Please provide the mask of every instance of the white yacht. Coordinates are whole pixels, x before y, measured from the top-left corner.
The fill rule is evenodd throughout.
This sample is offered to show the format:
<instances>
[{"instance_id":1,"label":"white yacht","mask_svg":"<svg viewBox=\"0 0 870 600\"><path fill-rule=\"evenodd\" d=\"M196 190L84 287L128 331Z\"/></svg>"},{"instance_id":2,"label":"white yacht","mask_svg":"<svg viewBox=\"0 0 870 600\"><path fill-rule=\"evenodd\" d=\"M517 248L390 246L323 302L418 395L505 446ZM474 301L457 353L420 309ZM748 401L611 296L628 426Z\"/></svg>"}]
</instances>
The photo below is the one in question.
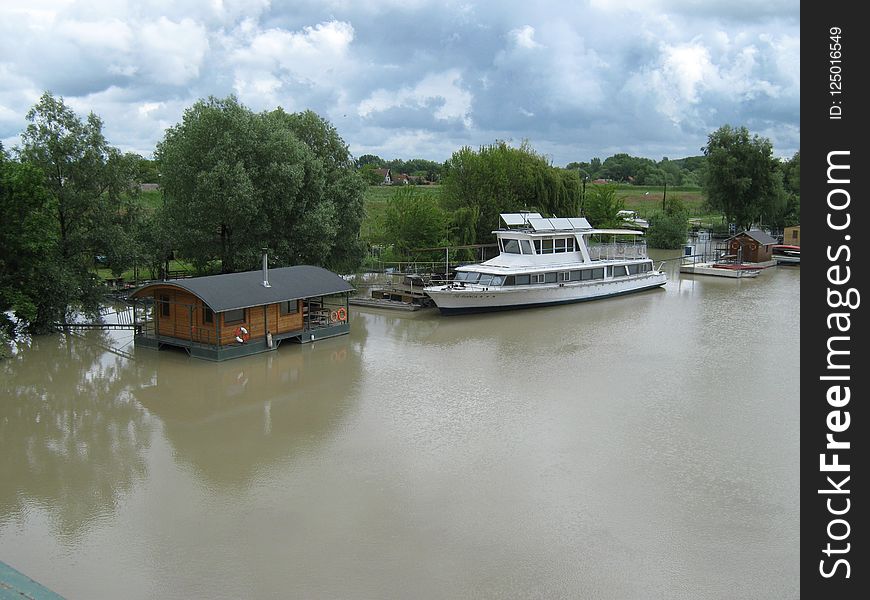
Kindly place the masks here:
<instances>
[{"instance_id":1,"label":"white yacht","mask_svg":"<svg viewBox=\"0 0 870 600\"><path fill-rule=\"evenodd\" d=\"M457 267L454 279L439 285L428 286L424 290L444 314L499 310L577 302L631 293L662 286L666 283L666 275L647 258L645 242L636 240L642 231L617 229L594 229L585 218L543 218L539 213L510 213L499 215L505 227L493 232L498 239L499 255L482 263ZM614 238L627 235L635 240L628 243L611 242L603 243L596 238Z\"/></svg>"}]
</instances>

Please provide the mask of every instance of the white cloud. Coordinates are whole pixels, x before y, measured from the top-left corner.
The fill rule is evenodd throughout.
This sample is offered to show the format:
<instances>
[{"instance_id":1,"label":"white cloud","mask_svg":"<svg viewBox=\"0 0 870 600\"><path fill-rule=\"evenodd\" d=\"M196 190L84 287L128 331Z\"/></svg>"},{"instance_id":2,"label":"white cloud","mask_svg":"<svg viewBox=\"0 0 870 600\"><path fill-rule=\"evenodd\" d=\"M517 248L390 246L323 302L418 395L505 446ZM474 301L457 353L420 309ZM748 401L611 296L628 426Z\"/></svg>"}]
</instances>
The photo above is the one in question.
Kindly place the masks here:
<instances>
[{"instance_id":1,"label":"white cloud","mask_svg":"<svg viewBox=\"0 0 870 600\"><path fill-rule=\"evenodd\" d=\"M535 33L535 28L529 25L527 25L521 28L512 30L510 30L509 35L517 46L518 47L526 49L533 49L543 47L534 39Z\"/></svg>"},{"instance_id":2,"label":"white cloud","mask_svg":"<svg viewBox=\"0 0 870 600\"><path fill-rule=\"evenodd\" d=\"M407 86L395 91L380 89L375 91L358 105L358 114L364 117L396 107L424 108L434 104L439 107L432 113L436 119L452 121L459 120L467 128L472 126L471 114L473 97L471 93L461 87L462 79L458 69L452 69L441 73L428 75L412 88Z\"/></svg>"},{"instance_id":3,"label":"white cloud","mask_svg":"<svg viewBox=\"0 0 870 600\"><path fill-rule=\"evenodd\" d=\"M152 82L173 85L183 85L198 77L205 57L209 49L208 35L204 26L192 19L186 18L176 22L161 16L158 20L142 23L139 39L141 56L140 69Z\"/></svg>"}]
</instances>

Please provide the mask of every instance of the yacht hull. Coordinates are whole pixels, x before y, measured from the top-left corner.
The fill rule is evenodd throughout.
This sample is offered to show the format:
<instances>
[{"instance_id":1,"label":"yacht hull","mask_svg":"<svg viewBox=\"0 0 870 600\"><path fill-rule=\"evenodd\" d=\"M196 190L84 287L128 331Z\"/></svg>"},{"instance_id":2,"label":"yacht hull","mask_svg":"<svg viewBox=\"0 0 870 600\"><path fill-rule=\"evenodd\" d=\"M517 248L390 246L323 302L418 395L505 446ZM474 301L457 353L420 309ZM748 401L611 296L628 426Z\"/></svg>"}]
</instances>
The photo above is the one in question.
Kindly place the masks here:
<instances>
[{"instance_id":1,"label":"yacht hull","mask_svg":"<svg viewBox=\"0 0 870 600\"><path fill-rule=\"evenodd\" d=\"M467 286L463 289L455 286L434 286L424 289L444 315L497 311L573 303L606 298L638 292L662 286L666 283L666 275L661 272L651 272L640 276L609 280L585 282L572 282L516 287L499 288L495 287Z\"/></svg>"}]
</instances>

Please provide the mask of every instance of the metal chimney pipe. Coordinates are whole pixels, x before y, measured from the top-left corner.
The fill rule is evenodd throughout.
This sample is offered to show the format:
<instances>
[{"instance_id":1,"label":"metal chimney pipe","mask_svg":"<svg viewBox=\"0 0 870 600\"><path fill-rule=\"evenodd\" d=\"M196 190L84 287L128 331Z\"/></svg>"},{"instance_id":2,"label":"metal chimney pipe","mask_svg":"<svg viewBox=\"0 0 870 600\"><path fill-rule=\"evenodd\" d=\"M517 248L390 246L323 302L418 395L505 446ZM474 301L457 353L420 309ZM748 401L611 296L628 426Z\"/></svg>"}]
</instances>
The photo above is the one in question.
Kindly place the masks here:
<instances>
[{"instance_id":1,"label":"metal chimney pipe","mask_svg":"<svg viewBox=\"0 0 870 600\"><path fill-rule=\"evenodd\" d=\"M263 277L263 281L262 285L266 288L270 288L271 286L268 279L268 257L267 248L263 248L262 263Z\"/></svg>"}]
</instances>

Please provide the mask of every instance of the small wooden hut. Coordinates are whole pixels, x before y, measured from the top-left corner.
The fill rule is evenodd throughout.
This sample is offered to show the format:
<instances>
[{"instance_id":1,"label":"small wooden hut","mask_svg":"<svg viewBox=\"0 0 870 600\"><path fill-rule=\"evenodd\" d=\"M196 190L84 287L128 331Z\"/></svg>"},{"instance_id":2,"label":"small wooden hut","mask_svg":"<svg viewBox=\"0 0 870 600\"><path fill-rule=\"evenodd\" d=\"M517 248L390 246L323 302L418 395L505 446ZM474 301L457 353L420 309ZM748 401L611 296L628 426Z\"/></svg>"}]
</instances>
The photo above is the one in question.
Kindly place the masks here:
<instances>
[{"instance_id":1,"label":"small wooden hut","mask_svg":"<svg viewBox=\"0 0 870 600\"><path fill-rule=\"evenodd\" d=\"M222 360L275 349L284 339L303 343L349 333L348 295L353 289L349 283L334 273L319 267L306 265L149 283L134 291L130 297L136 304L134 314L144 315L143 320L136 322L135 346L155 348L170 346L185 348L192 356L213 360Z\"/></svg>"},{"instance_id":2,"label":"small wooden hut","mask_svg":"<svg viewBox=\"0 0 870 600\"><path fill-rule=\"evenodd\" d=\"M778 242L765 232L758 230L750 230L742 232L727 239L728 254L734 257L738 257L742 262L759 263L764 263L772 260L772 246Z\"/></svg>"}]
</instances>

